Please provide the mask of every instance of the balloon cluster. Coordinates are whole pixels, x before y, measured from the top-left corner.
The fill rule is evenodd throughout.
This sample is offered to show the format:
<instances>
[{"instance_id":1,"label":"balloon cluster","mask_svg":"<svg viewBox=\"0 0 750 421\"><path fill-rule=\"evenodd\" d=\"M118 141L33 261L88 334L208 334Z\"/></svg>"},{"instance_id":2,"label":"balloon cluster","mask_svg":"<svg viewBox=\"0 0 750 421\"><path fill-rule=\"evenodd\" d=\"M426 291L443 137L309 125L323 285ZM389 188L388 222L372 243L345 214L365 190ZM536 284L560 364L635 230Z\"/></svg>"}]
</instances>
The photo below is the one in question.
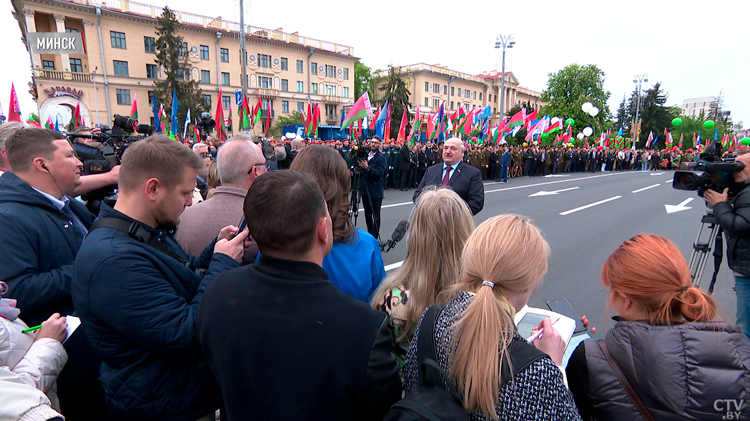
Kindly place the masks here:
<instances>
[{"instance_id":1,"label":"balloon cluster","mask_svg":"<svg viewBox=\"0 0 750 421\"><path fill-rule=\"evenodd\" d=\"M582 111L592 116L593 117L597 116L600 110L596 107L590 102L585 102L582 106Z\"/></svg>"}]
</instances>

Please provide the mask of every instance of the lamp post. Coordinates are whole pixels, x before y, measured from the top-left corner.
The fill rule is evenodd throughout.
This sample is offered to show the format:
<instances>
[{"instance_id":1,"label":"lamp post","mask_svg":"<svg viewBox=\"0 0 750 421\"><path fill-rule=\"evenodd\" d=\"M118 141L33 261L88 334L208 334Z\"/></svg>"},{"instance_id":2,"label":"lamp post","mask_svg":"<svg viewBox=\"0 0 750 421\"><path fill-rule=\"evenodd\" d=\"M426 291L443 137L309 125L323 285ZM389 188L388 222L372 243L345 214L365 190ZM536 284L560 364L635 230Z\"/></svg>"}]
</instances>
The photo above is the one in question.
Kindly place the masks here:
<instances>
[{"instance_id":1,"label":"lamp post","mask_svg":"<svg viewBox=\"0 0 750 421\"><path fill-rule=\"evenodd\" d=\"M641 88L643 82L648 82L646 73L641 75L636 75L633 81L633 83L637 84L637 105L635 123L635 140L634 142L637 146L639 135L639 122L640 100Z\"/></svg>"},{"instance_id":2,"label":"lamp post","mask_svg":"<svg viewBox=\"0 0 750 421\"><path fill-rule=\"evenodd\" d=\"M505 80L504 73L505 75L505 59L506 49L513 48L515 42L512 34L504 36L499 34L495 44L496 49L502 48L502 59L501 82L501 89L500 112L500 118L501 120L504 114Z\"/></svg>"},{"instance_id":3,"label":"lamp post","mask_svg":"<svg viewBox=\"0 0 750 421\"><path fill-rule=\"evenodd\" d=\"M96 73L98 69L97 65L92 73L92 79L94 87L94 93L96 108L96 123L98 128L100 125L99 107L98 100L98 94L96 84Z\"/></svg>"}]
</instances>

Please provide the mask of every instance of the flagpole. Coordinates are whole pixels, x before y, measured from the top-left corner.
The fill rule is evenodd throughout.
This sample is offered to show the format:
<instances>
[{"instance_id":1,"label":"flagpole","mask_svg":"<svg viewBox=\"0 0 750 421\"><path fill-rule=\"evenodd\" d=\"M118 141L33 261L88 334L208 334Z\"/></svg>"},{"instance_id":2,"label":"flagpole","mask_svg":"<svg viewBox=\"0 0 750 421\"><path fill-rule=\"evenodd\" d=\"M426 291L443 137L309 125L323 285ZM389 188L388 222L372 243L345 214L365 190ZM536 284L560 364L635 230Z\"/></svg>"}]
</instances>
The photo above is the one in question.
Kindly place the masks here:
<instances>
[{"instance_id":1,"label":"flagpole","mask_svg":"<svg viewBox=\"0 0 750 421\"><path fill-rule=\"evenodd\" d=\"M637 132L633 135L637 144L639 138L639 124L638 126L639 118L640 104L642 84L644 82L648 82L646 73L641 75L636 75L633 82L637 84L637 106L635 124L634 126L636 131Z\"/></svg>"},{"instance_id":2,"label":"flagpole","mask_svg":"<svg viewBox=\"0 0 750 421\"><path fill-rule=\"evenodd\" d=\"M247 73L247 69L245 37L244 12L244 0L239 0L240 8L240 34L241 38L240 42L241 46L242 79L241 82L242 96L242 100L245 100L247 86L246 85Z\"/></svg>"}]
</instances>

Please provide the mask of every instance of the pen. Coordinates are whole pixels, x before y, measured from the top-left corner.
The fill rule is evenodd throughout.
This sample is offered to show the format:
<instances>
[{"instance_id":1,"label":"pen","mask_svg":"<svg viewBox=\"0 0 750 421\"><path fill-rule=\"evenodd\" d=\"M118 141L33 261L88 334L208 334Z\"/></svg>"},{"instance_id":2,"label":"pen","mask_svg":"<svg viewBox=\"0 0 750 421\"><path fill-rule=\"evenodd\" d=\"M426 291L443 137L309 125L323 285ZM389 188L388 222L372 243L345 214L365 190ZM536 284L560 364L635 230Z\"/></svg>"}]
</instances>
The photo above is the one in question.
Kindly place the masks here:
<instances>
[{"instance_id":1,"label":"pen","mask_svg":"<svg viewBox=\"0 0 750 421\"><path fill-rule=\"evenodd\" d=\"M37 330L41 328L42 328L43 325L40 324L40 325L35 326L27 328L27 329L22 330L22 333L25 333Z\"/></svg>"},{"instance_id":2,"label":"pen","mask_svg":"<svg viewBox=\"0 0 750 421\"><path fill-rule=\"evenodd\" d=\"M532 343L536 340L541 338L545 329L541 328L537 332L530 336L527 340L530 343ZM553 321L551 325L554 326L554 324L558 322L561 318L559 317Z\"/></svg>"}]
</instances>

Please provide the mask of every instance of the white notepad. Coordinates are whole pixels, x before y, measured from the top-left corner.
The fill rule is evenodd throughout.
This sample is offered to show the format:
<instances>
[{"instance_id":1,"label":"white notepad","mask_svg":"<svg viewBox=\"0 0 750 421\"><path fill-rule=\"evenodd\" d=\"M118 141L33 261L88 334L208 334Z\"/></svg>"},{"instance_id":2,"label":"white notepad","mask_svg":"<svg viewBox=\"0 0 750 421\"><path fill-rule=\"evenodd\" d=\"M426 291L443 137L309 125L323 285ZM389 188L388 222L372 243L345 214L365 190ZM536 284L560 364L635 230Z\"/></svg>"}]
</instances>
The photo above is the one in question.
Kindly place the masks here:
<instances>
[{"instance_id":1,"label":"white notepad","mask_svg":"<svg viewBox=\"0 0 750 421\"><path fill-rule=\"evenodd\" d=\"M558 313L543 309L530 307L527 305L516 313L514 322L517 326L520 335L525 339L529 338L532 334L532 329L537 328L543 319L548 318L553 322L557 321L553 326L562 337L567 345L573 335L576 325L575 321L568 317Z\"/></svg>"}]
</instances>

